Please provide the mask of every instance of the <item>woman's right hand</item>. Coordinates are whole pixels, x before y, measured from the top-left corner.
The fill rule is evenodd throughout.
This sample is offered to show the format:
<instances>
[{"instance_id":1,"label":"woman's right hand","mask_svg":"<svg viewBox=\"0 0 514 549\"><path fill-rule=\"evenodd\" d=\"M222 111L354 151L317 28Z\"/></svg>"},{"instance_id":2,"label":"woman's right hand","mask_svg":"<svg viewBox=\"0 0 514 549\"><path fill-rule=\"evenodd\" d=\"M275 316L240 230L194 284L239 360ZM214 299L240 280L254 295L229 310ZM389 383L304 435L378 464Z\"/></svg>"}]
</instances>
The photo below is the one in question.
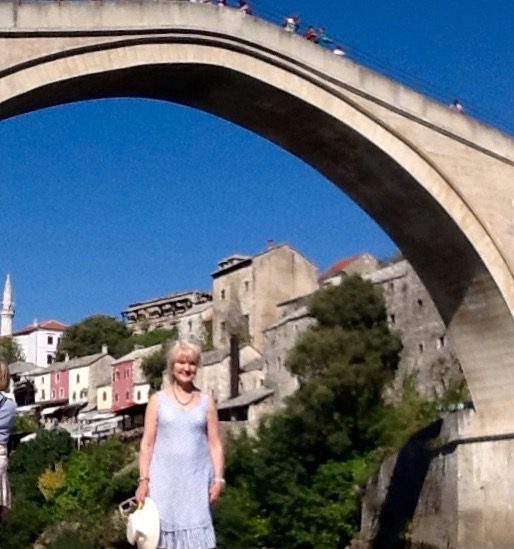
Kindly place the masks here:
<instances>
[{"instance_id":1,"label":"woman's right hand","mask_svg":"<svg viewBox=\"0 0 514 549\"><path fill-rule=\"evenodd\" d=\"M141 503L143 504L148 494L149 490L149 483L147 479L146 479L139 481L138 487L135 494L135 498L137 503Z\"/></svg>"}]
</instances>

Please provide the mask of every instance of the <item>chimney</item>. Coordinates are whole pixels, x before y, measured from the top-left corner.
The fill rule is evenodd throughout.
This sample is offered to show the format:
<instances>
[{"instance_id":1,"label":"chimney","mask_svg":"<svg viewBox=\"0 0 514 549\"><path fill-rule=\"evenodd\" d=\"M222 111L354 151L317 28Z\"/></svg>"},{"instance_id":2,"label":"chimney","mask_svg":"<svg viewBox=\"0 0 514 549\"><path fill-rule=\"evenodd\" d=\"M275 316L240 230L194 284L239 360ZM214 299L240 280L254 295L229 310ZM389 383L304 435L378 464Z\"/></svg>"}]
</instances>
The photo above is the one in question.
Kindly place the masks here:
<instances>
[{"instance_id":1,"label":"chimney","mask_svg":"<svg viewBox=\"0 0 514 549\"><path fill-rule=\"evenodd\" d=\"M234 398L238 396L239 392L239 377L240 367L239 344L238 337L232 334L230 337L230 398Z\"/></svg>"},{"instance_id":2,"label":"chimney","mask_svg":"<svg viewBox=\"0 0 514 549\"><path fill-rule=\"evenodd\" d=\"M275 243L273 239L268 239L267 242L267 250L270 250L274 248L275 247Z\"/></svg>"},{"instance_id":3,"label":"chimney","mask_svg":"<svg viewBox=\"0 0 514 549\"><path fill-rule=\"evenodd\" d=\"M65 354L65 362L68 362L70 359L69 353L67 351Z\"/></svg>"},{"instance_id":4,"label":"chimney","mask_svg":"<svg viewBox=\"0 0 514 549\"><path fill-rule=\"evenodd\" d=\"M102 354L108 354L108 345L106 344L102 344L101 351Z\"/></svg>"},{"instance_id":5,"label":"chimney","mask_svg":"<svg viewBox=\"0 0 514 549\"><path fill-rule=\"evenodd\" d=\"M33 327L37 328L38 326L38 320L36 319L34 319L32 324L33 326Z\"/></svg>"}]
</instances>

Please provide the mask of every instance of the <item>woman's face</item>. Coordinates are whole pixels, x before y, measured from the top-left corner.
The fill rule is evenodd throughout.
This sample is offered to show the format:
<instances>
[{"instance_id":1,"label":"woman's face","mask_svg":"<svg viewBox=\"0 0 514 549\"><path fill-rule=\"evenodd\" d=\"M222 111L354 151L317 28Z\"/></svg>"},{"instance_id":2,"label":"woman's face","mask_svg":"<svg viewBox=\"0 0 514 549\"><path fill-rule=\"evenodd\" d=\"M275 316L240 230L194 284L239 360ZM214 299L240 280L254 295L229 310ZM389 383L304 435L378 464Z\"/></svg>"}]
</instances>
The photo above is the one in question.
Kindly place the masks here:
<instances>
[{"instance_id":1,"label":"woman's face","mask_svg":"<svg viewBox=\"0 0 514 549\"><path fill-rule=\"evenodd\" d=\"M190 383L194 380L198 367L197 360L193 352L184 351L180 351L170 368L173 379L180 383L186 384Z\"/></svg>"}]
</instances>

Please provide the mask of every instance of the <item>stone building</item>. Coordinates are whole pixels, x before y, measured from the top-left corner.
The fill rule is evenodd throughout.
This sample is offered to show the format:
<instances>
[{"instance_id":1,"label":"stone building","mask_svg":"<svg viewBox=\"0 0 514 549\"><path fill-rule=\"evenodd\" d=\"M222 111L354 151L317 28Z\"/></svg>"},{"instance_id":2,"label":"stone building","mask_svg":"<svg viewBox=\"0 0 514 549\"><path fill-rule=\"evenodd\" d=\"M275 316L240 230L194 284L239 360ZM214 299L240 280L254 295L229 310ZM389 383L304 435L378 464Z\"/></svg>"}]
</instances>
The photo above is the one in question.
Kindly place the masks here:
<instances>
[{"instance_id":1,"label":"stone building","mask_svg":"<svg viewBox=\"0 0 514 549\"><path fill-rule=\"evenodd\" d=\"M298 387L297 379L289 373L285 366L288 353L295 345L299 335L315 325L315 321L309 314L307 303L308 295L281 303L277 306L280 312L280 319L264 330L264 357L266 365L266 377L265 382L266 386L274 389L274 402L278 406L283 402L284 398L295 392Z\"/></svg>"},{"instance_id":2,"label":"stone building","mask_svg":"<svg viewBox=\"0 0 514 549\"><path fill-rule=\"evenodd\" d=\"M231 398L231 377L232 373L229 348L204 352L202 356L202 362L195 379L195 384L201 391L211 395L217 403L221 403ZM261 355L253 346L246 344L241 347L239 354L239 365L237 385L239 394L264 386L264 363ZM167 376L164 376L164 386L168 383Z\"/></svg>"},{"instance_id":3,"label":"stone building","mask_svg":"<svg viewBox=\"0 0 514 549\"><path fill-rule=\"evenodd\" d=\"M230 334L235 332L247 336L252 345L261 353L264 348L264 330L279 319L278 303L313 292L318 287L316 266L286 244L277 246L273 245L263 252L254 256L233 255L219 262L218 269L212 274L213 284L213 341L215 348L227 347Z\"/></svg>"},{"instance_id":4,"label":"stone building","mask_svg":"<svg viewBox=\"0 0 514 549\"><path fill-rule=\"evenodd\" d=\"M418 393L428 398L441 395L450 387L463 381L461 371L447 338L445 326L428 292L411 266L405 259L383 268L379 267L377 260L367 253L337 261L320 278L320 285L339 285L349 274L359 274L382 288L387 308L389 326L400 333L403 345L398 370L389 397L395 400L402 392L403 384L407 378L412 379ZM297 388L297 380L284 368L288 352L293 348L299 335L316 323L309 315L307 304L309 295L278 304L281 318L264 330L264 357L266 364L265 386L274 389L274 401L278 405Z\"/></svg>"},{"instance_id":5,"label":"stone building","mask_svg":"<svg viewBox=\"0 0 514 549\"><path fill-rule=\"evenodd\" d=\"M232 364L230 349L220 349L204 353L203 360L196 377L195 383L202 391L211 395L217 403L218 413L223 432L237 433L244 429L249 433L253 433L258 424L260 418L274 409L272 396L275 390L265 386L265 364L261 353L252 346L247 344L239 348L238 364Z\"/></svg>"},{"instance_id":6,"label":"stone building","mask_svg":"<svg viewBox=\"0 0 514 549\"><path fill-rule=\"evenodd\" d=\"M344 258L339 260L330 266L320 277L319 281L321 286L339 285L345 277L354 274L364 276L373 272L380 268L379 262L375 257L368 253L363 253Z\"/></svg>"},{"instance_id":7,"label":"stone building","mask_svg":"<svg viewBox=\"0 0 514 549\"><path fill-rule=\"evenodd\" d=\"M165 296L131 304L121 313L126 324L134 333L139 334L159 328L177 328L180 338L193 337L198 340L205 341L210 337L212 317L212 296L208 292L197 291L179 292L170 294Z\"/></svg>"},{"instance_id":8,"label":"stone building","mask_svg":"<svg viewBox=\"0 0 514 549\"><path fill-rule=\"evenodd\" d=\"M459 364L453 353L446 334L446 328L426 288L408 261L402 260L363 276L382 288L387 308L389 326L400 333L403 345L399 367L394 383L394 390L399 393L406 378L410 378L414 381L417 391L425 397L441 396L452 384L459 382L463 379Z\"/></svg>"}]
</instances>

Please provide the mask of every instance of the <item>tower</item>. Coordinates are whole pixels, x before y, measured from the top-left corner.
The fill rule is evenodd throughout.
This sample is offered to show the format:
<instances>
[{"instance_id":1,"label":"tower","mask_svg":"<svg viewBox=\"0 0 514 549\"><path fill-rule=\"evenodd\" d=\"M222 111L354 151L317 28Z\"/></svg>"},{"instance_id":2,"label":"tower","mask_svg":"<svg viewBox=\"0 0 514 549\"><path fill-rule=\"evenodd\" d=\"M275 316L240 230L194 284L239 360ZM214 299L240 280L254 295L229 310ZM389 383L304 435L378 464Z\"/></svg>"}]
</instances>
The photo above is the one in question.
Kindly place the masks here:
<instances>
[{"instance_id":1,"label":"tower","mask_svg":"<svg viewBox=\"0 0 514 549\"><path fill-rule=\"evenodd\" d=\"M10 275L7 273L3 294L2 309L0 313L0 336L11 336L12 334L13 319L15 314Z\"/></svg>"}]
</instances>

